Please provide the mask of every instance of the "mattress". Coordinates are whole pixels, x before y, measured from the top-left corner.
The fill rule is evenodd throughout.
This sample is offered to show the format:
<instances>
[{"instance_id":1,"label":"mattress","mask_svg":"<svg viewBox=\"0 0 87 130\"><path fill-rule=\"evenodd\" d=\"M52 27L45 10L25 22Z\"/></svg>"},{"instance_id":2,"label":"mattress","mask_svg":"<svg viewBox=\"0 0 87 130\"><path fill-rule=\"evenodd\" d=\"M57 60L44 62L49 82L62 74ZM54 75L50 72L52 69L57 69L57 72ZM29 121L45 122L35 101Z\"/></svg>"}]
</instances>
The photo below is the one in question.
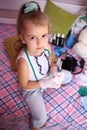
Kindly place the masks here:
<instances>
[{"instance_id":1,"label":"mattress","mask_svg":"<svg viewBox=\"0 0 87 130\"><path fill-rule=\"evenodd\" d=\"M7 24L0 23L0 130L30 130L29 124L30 118L30 112L28 107L21 93L20 89L21 89L18 84L18 81L17 72L12 70L11 67L10 60L5 48L4 39L8 37L16 35L16 27L15 25ZM43 93L44 102L46 106L47 113L48 119L46 123L42 129L41 130L51 129L54 130L87 130L87 112L81 102L81 97L78 92L81 86L81 85L79 82L79 80L77 80L75 75L73 75L72 81L68 84L64 86L62 86L58 89L46 89ZM83 68L87 69L87 63L85 63L85 67Z\"/></svg>"}]
</instances>

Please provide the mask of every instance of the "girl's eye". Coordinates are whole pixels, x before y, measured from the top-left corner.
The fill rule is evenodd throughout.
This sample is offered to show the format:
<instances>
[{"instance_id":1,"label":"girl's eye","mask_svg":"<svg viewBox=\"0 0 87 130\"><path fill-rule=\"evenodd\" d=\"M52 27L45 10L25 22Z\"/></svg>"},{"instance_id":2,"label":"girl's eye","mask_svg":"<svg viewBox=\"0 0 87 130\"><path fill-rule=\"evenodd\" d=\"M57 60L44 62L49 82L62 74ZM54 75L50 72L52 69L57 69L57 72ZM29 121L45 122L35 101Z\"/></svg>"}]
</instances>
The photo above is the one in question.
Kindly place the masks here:
<instances>
[{"instance_id":1,"label":"girl's eye","mask_svg":"<svg viewBox=\"0 0 87 130\"><path fill-rule=\"evenodd\" d=\"M32 40L36 40L36 37L33 36L28 39Z\"/></svg>"},{"instance_id":2,"label":"girl's eye","mask_svg":"<svg viewBox=\"0 0 87 130\"><path fill-rule=\"evenodd\" d=\"M47 38L47 36L49 35L46 34L42 35L42 38Z\"/></svg>"},{"instance_id":3,"label":"girl's eye","mask_svg":"<svg viewBox=\"0 0 87 130\"><path fill-rule=\"evenodd\" d=\"M32 40L36 38L34 37L29 38L32 39Z\"/></svg>"}]
</instances>

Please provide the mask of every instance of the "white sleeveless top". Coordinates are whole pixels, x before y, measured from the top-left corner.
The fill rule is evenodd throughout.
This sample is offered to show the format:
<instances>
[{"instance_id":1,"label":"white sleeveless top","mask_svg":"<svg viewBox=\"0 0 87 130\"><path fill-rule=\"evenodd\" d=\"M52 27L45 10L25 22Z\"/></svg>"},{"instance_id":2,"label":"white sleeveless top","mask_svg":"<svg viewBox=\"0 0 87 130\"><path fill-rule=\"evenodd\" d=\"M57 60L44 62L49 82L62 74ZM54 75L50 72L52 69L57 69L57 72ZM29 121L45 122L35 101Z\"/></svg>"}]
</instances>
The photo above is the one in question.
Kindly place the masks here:
<instances>
[{"instance_id":1,"label":"white sleeveless top","mask_svg":"<svg viewBox=\"0 0 87 130\"><path fill-rule=\"evenodd\" d=\"M29 80L34 81L39 80L45 77L50 68L50 60L49 59L50 53L48 49L44 49L44 50L41 56L37 56L39 57L29 55L27 51L27 54L26 51L23 49L22 49L17 58L17 62L20 58L24 58L28 64L29 66L30 71ZM36 74L36 78L35 76Z\"/></svg>"}]
</instances>

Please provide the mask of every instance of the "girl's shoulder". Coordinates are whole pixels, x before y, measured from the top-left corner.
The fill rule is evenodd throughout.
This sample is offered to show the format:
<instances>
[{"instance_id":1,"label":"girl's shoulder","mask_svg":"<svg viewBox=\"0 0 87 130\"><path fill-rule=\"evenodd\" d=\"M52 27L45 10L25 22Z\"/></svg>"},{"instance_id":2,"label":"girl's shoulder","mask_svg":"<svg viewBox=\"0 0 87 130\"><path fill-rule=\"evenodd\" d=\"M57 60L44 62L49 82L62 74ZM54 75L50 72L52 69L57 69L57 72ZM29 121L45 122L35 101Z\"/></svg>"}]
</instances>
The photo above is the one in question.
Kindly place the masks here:
<instances>
[{"instance_id":1,"label":"girl's shoulder","mask_svg":"<svg viewBox=\"0 0 87 130\"><path fill-rule=\"evenodd\" d=\"M51 49L49 45L44 49L44 52L48 54L49 57L51 54Z\"/></svg>"},{"instance_id":2,"label":"girl's shoulder","mask_svg":"<svg viewBox=\"0 0 87 130\"><path fill-rule=\"evenodd\" d=\"M17 61L22 58L25 59L26 59L26 57L25 50L23 48L18 55L16 61Z\"/></svg>"}]
</instances>

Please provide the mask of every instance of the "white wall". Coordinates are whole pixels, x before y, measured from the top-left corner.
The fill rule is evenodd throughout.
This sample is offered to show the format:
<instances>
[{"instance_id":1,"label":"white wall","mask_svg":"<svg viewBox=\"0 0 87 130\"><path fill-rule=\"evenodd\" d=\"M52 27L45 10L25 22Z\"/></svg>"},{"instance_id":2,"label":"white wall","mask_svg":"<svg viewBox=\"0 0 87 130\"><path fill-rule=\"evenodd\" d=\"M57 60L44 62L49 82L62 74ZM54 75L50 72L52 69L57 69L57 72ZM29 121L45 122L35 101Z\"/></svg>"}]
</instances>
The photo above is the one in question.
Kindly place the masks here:
<instances>
[{"instance_id":1,"label":"white wall","mask_svg":"<svg viewBox=\"0 0 87 130\"><path fill-rule=\"evenodd\" d=\"M31 1L32 0L0 0L0 9L6 9L19 10L20 7L23 3ZM60 2L60 0L52 0L52 2L59 6L72 13L76 13L77 11L83 7L85 6L81 6L81 5L78 1L78 4L73 4L75 3L71 4L65 2L64 4L64 2ZM43 11L47 0L34 0L38 2L42 9ZM79 0L81 1L83 0Z\"/></svg>"},{"instance_id":2,"label":"white wall","mask_svg":"<svg viewBox=\"0 0 87 130\"><path fill-rule=\"evenodd\" d=\"M0 0L0 13L1 11L0 18L0 22L8 23L12 23L15 24L16 23L16 19L18 11L21 5L26 2L28 2L31 0ZM64 2L57 2L60 1L65 1L63 0L52 0L55 4L59 6L69 12L75 14L82 8L85 7L78 3L78 4L73 3L75 4L71 4ZM38 2L42 10L43 11L47 0L34 0Z\"/></svg>"}]
</instances>

